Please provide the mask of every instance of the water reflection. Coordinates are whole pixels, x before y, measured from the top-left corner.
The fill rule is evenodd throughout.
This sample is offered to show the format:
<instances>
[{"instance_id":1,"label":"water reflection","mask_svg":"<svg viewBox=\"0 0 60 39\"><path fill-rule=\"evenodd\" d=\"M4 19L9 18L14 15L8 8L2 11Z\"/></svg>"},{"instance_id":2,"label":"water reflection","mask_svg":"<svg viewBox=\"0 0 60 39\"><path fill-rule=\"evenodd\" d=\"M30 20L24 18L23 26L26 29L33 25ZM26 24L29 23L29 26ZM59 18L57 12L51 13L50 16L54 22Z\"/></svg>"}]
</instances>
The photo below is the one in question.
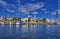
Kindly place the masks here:
<instances>
[{"instance_id":1,"label":"water reflection","mask_svg":"<svg viewBox=\"0 0 60 39\"><path fill-rule=\"evenodd\" d=\"M4 26L0 25L0 39L60 39L60 26L58 25L2 25Z\"/></svg>"}]
</instances>

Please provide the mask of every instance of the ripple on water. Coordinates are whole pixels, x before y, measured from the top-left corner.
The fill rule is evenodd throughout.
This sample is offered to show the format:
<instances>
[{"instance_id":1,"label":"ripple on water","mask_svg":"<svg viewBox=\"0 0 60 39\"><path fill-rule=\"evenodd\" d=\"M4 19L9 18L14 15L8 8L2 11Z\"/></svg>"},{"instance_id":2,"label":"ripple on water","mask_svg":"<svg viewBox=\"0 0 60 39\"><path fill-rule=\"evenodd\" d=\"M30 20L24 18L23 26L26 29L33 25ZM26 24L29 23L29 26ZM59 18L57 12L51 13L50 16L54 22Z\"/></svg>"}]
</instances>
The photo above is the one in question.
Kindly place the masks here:
<instances>
[{"instance_id":1,"label":"ripple on water","mask_svg":"<svg viewBox=\"0 0 60 39\"><path fill-rule=\"evenodd\" d=\"M30 26L26 25L22 25L18 26L14 25L11 26L7 25L1 26L0 24L0 39L60 39L60 26L58 25L48 25L50 26L44 25L32 25Z\"/></svg>"}]
</instances>

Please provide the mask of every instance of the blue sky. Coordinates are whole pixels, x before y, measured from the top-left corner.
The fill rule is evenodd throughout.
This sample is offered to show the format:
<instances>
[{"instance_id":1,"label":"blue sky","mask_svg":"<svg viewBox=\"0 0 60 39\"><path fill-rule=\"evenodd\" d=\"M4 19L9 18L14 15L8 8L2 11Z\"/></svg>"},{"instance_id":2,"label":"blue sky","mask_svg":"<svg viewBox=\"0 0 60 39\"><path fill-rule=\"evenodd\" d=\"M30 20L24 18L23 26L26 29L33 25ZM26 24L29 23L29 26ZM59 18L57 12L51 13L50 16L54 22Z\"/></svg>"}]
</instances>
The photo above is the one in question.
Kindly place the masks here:
<instances>
[{"instance_id":1,"label":"blue sky","mask_svg":"<svg viewBox=\"0 0 60 39\"><path fill-rule=\"evenodd\" d=\"M58 0L0 0L0 16L7 17L19 17L24 18L30 16L30 17L34 17L35 14L37 18L44 18L45 17L50 19L54 18L53 19L57 18L55 16L56 10L58 10L60 12L60 10L58 8ZM58 16L59 18L60 14L59 12Z\"/></svg>"}]
</instances>

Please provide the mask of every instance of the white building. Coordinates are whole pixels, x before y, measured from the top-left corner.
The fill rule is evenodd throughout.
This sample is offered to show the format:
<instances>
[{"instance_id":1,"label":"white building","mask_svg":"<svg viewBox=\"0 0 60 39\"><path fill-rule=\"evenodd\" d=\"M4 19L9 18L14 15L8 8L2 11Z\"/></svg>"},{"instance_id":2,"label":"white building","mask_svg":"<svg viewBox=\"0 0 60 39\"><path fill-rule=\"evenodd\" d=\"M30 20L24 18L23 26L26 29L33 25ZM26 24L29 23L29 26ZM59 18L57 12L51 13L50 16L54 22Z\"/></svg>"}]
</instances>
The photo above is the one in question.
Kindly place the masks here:
<instances>
[{"instance_id":1,"label":"white building","mask_svg":"<svg viewBox=\"0 0 60 39\"><path fill-rule=\"evenodd\" d=\"M28 22L28 18L22 18L21 21L24 22Z\"/></svg>"},{"instance_id":2,"label":"white building","mask_svg":"<svg viewBox=\"0 0 60 39\"><path fill-rule=\"evenodd\" d=\"M20 20L24 23L28 23L28 18L23 18ZM35 18L31 18L30 21L30 23L36 23L36 19Z\"/></svg>"}]
</instances>

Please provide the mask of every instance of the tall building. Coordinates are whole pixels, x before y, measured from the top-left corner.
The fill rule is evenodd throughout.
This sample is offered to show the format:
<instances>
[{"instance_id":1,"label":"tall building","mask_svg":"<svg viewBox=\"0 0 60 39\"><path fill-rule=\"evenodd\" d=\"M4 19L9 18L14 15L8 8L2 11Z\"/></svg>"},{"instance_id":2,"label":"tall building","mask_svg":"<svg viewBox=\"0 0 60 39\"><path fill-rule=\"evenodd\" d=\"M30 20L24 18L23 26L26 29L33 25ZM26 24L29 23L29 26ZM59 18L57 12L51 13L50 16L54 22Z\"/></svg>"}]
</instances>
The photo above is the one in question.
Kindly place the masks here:
<instances>
[{"instance_id":1,"label":"tall building","mask_svg":"<svg viewBox=\"0 0 60 39\"><path fill-rule=\"evenodd\" d=\"M56 12L56 17L55 21L57 21L58 17L58 9Z\"/></svg>"}]
</instances>

